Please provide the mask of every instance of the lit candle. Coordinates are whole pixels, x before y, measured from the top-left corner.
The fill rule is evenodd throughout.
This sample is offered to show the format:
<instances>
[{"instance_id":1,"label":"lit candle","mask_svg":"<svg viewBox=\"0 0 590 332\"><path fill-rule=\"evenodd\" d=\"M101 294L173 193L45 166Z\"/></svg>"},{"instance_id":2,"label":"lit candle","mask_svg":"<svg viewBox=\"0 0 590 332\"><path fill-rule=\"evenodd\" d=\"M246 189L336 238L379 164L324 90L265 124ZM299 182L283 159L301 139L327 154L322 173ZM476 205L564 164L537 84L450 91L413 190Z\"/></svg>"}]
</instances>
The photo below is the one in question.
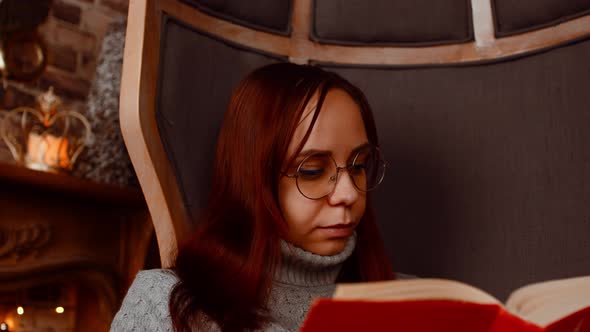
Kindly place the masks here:
<instances>
[{"instance_id":1,"label":"lit candle","mask_svg":"<svg viewBox=\"0 0 590 332\"><path fill-rule=\"evenodd\" d=\"M59 137L48 134L40 135L36 133L30 133L28 138L27 151L27 163L33 168L44 169L51 168L55 169L60 168L68 168L69 164L68 147L68 140L63 137Z\"/></svg>"}]
</instances>

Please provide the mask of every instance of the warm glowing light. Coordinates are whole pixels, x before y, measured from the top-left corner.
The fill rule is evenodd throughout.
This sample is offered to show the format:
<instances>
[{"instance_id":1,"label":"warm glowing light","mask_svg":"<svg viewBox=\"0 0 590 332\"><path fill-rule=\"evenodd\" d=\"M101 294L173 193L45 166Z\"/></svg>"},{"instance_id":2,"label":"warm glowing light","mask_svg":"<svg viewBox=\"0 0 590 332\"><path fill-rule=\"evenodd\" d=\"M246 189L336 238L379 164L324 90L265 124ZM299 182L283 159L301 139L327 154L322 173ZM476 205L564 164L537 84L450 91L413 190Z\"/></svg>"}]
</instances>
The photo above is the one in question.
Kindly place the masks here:
<instances>
[{"instance_id":1,"label":"warm glowing light","mask_svg":"<svg viewBox=\"0 0 590 332\"><path fill-rule=\"evenodd\" d=\"M27 149L27 162L32 166L37 165L37 167L43 167L43 165L55 168L68 168L70 159L68 155L68 142L67 138L54 136L49 134L44 134L40 135L36 133L32 132L29 135Z\"/></svg>"},{"instance_id":2,"label":"warm glowing light","mask_svg":"<svg viewBox=\"0 0 590 332\"><path fill-rule=\"evenodd\" d=\"M55 312L59 314L63 313L64 312L64 308L60 306L59 306L55 308Z\"/></svg>"},{"instance_id":3,"label":"warm glowing light","mask_svg":"<svg viewBox=\"0 0 590 332\"><path fill-rule=\"evenodd\" d=\"M18 316L19 315L23 315L24 313L24 308L21 306L20 305L17 309Z\"/></svg>"},{"instance_id":4,"label":"warm glowing light","mask_svg":"<svg viewBox=\"0 0 590 332\"><path fill-rule=\"evenodd\" d=\"M8 326L7 323L3 322L1 323L0 324L0 331L6 331L8 330Z\"/></svg>"}]
</instances>

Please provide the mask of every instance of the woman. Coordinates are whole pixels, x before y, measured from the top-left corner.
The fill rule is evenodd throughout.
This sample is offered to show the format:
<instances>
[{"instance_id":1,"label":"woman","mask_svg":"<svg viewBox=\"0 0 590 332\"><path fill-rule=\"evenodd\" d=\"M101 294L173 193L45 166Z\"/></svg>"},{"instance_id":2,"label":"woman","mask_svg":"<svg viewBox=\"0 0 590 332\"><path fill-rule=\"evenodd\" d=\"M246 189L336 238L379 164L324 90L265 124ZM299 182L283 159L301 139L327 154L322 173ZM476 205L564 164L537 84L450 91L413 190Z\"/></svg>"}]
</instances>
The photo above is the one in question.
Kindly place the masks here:
<instances>
[{"instance_id":1,"label":"woman","mask_svg":"<svg viewBox=\"0 0 590 332\"><path fill-rule=\"evenodd\" d=\"M209 203L192 236L180 247L173 270L142 271L138 274L112 324L112 331L142 330L157 331L241 331L245 330L298 331L314 298L331 296L337 282L371 281L393 279L393 272L386 256L366 194L380 183L386 167L380 153L374 120L366 98L360 90L336 74L311 66L282 63L266 66L253 72L240 83L232 95L219 136Z\"/></svg>"}]
</instances>

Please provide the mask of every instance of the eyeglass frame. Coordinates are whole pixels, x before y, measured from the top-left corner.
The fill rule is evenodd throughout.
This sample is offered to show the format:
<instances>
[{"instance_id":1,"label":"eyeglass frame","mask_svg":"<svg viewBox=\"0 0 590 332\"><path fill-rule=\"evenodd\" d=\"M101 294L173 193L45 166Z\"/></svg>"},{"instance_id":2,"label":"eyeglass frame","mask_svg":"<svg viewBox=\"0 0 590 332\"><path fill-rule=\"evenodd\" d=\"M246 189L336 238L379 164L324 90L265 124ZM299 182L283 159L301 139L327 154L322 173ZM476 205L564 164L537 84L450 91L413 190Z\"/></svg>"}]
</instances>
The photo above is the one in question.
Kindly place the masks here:
<instances>
[{"instance_id":1,"label":"eyeglass frame","mask_svg":"<svg viewBox=\"0 0 590 332\"><path fill-rule=\"evenodd\" d=\"M312 153L306 156L302 160L299 164L294 174L288 174L285 172L281 171L282 175L289 178L295 178L297 188L301 195L308 199L313 200L319 200L324 198L332 193L336 187L339 178L339 174L341 170L346 170L351 179L355 189L361 192L369 192L377 188L382 182L384 178L387 168L388 164L386 160L381 156L383 156L379 147L372 145L368 145L368 147L377 150L380 156L379 160L382 164L383 168L383 173L377 183L373 188L367 190L363 190L359 188L349 171L354 166L356 161L360 154L363 150L357 151L353 160L351 164L344 166L339 166L331 154L327 156L333 161L333 162L336 167L336 178L332 180L334 180L334 186L329 192L322 196L318 198L311 198L304 194L300 188L298 179L300 175L299 176L299 171L306 160L316 153ZM331 181L334 175L330 176Z\"/></svg>"}]
</instances>

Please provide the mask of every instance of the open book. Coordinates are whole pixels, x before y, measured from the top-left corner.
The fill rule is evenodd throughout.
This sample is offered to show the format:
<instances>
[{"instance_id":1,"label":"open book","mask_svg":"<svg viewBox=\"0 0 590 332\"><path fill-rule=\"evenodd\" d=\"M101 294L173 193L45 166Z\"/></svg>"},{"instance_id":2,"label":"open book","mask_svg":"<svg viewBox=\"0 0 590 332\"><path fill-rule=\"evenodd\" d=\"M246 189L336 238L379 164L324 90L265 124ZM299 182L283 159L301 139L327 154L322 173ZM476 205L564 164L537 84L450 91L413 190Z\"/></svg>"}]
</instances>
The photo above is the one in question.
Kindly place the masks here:
<instances>
[{"instance_id":1,"label":"open book","mask_svg":"<svg viewBox=\"0 0 590 332\"><path fill-rule=\"evenodd\" d=\"M478 289L463 283L441 279L425 279L403 280L338 285L333 298L315 300L301 328L301 332L340 331L379 331L496 332L590 332L590 276L542 282L525 286L514 291L504 305L490 295Z\"/></svg>"}]
</instances>

